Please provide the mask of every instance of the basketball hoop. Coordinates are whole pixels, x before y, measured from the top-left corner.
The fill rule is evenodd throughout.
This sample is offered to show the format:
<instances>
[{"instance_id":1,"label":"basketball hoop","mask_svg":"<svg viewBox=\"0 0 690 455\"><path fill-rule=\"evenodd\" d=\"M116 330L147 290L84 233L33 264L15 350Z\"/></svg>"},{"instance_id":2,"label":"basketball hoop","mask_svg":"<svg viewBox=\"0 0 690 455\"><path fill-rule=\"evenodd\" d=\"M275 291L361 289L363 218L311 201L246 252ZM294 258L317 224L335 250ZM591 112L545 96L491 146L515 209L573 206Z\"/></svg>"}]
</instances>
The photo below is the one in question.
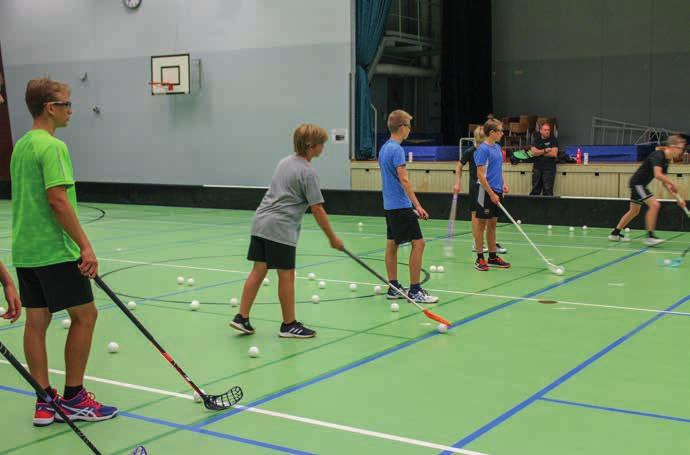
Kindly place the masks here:
<instances>
[{"instance_id":1,"label":"basketball hoop","mask_svg":"<svg viewBox=\"0 0 690 455\"><path fill-rule=\"evenodd\" d=\"M173 91L174 84L171 82L167 82L163 81L163 82L154 81L148 83L151 87L153 95L157 95L169 93Z\"/></svg>"}]
</instances>

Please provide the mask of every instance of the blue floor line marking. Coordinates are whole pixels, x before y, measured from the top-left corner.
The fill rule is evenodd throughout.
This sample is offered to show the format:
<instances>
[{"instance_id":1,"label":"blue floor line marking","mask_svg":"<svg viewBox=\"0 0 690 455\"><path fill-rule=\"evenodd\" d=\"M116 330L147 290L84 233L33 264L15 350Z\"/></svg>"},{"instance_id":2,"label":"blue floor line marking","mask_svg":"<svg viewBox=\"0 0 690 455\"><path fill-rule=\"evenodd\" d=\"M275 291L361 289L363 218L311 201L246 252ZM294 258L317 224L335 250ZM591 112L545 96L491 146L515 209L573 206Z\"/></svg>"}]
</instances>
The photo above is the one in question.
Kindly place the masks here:
<instances>
[{"instance_id":1,"label":"blue floor line marking","mask_svg":"<svg viewBox=\"0 0 690 455\"><path fill-rule=\"evenodd\" d=\"M327 379L336 376L413 345L440 334L433 332L418 338L373 355L354 363L316 377L306 382L272 394L246 405L247 408L258 406ZM454 323L449 329L453 329L513 305L526 299L565 285L608 267L643 253L647 249L644 248L599 266L558 283L533 292L519 299L515 299L493 308L488 309L472 316ZM234 409L206 420L195 427L202 428L239 413L244 412L244 409Z\"/></svg>"},{"instance_id":2,"label":"blue floor line marking","mask_svg":"<svg viewBox=\"0 0 690 455\"><path fill-rule=\"evenodd\" d=\"M564 405L580 407L617 413L646 417L656 418L657 419L668 420L686 423L690 423L690 418L684 418L646 412L611 407L595 405L584 403L542 397L538 400L542 401Z\"/></svg>"},{"instance_id":3,"label":"blue floor line marking","mask_svg":"<svg viewBox=\"0 0 690 455\"><path fill-rule=\"evenodd\" d=\"M599 351L548 385L491 421L455 443L452 447L461 448L477 439L512 417L577 374L650 325L666 315L662 313L654 316ZM690 294L668 307L665 311L671 311L690 300ZM445 451L440 453L446 455L450 455L450 452Z\"/></svg>"},{"instance_id":4,"label":"blue floor line marking","mask_svg":"<svg viewBox=\"0 0 690 455\"><path fill-rule=\"evenodd\" d=\"M206 430L202 430L186 425L127 412L120 412L118 416L139 420L158 425L196 433L250 445L270 449L275 451L297 455L313 455L313 453L251 439L230 434ZM0 390L28 396L35 397L35 393L30 391L0 385Z\"/></svg>"}]
</instances>

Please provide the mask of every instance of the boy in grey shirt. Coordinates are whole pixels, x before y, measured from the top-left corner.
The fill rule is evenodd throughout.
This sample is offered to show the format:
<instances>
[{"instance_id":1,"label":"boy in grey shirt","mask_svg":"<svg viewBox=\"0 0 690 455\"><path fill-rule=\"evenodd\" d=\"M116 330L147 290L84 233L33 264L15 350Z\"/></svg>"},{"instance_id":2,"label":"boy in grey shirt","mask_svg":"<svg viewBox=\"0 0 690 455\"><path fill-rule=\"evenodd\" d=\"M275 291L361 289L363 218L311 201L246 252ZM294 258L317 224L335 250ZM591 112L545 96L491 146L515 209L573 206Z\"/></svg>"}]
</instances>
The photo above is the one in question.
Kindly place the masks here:
<instances>
[{"instance_id":1,"label":"boy in grey shirt","mask_svg":"<svg viewBox=\"0 0 690 455\"><path fill-rule=\"evenodd\" d=\"M244 285L239 312L230 323L231 327L246 334L251 334L255 332L249 321L249 314L259 289L269 269L277 269L279 282L278 296L280 301L283 318L283 322L280 327L279 336L286 338L307 338L314 337L316 332L302 325L295 317L295 301L294 292L296 245L300 234L302 219L308 207L328 239L332 247L342 251L344 247L343 242L333 232L323 205L324 200L320 190L318 175L311 165L311 160L322 153L329 134L322 128L312 124L300 124L293 134L295 154L281 160L276 168L269 188L256 211L252 226L250 244L247 259L255 263Z\"/></svg>"}]
</instances>

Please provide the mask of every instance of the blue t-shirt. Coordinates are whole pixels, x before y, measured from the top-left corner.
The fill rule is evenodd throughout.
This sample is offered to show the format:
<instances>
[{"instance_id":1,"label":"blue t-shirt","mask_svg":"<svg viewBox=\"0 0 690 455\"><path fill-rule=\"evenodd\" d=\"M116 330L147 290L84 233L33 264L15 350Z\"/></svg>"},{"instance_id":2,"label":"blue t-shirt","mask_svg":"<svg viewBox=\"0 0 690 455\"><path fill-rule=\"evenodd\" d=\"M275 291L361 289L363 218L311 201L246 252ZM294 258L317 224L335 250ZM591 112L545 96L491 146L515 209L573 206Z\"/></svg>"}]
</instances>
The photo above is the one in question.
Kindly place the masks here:
<instances>
[{"instance_id":1,"label":"blue t-shirt","mask_svg":"<svg viewBox=\"0 0 690 455\"><path fill-rule=\"evenodd\" d=\"M496 144L490 146L484 141L479 147L474 154L474 159L477 166L486 166L486 177L490 186L496 193L503 193L503 182L502 169L503 157L500 145Z\"/></svg>"},{"instance_id":2,"label":"blue t-shirt","mask_svg":"<svg viewBox=\"0 0 690 455\"><path fill-rule=\"evenodd\" d=\"M398 143L393 140L388 140L381 148L379 152L379 164L382 180L382 190L385 210L390 210L406 208L411 208L412 204L400 182L396 168L405 164L404 150Z\"/></svg>"}]
</instances>

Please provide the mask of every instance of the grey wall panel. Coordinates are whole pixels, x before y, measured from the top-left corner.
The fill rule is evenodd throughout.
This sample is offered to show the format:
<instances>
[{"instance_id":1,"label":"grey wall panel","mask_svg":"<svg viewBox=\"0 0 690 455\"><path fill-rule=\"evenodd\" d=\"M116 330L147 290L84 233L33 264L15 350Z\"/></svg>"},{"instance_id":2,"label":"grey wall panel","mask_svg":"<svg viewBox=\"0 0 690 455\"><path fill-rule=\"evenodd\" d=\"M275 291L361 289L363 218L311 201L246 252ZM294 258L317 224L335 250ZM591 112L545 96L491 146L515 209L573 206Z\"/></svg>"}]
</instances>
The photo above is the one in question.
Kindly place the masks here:
<instances>
[{"instance_id":1,"label":"grey wall panel","mask_svg":"<svg viewBox=\"0 0 690 455\"><path fill-rule=\"evenodd\" d=\"M689 131L690 127L688 82L690 71L690 2L681 0L634 0L624 3L615 0L567 2L548 0L521 1L493 0L494 90L494 110L497 115L535 114L557 116L560 122L561 143L585 143L589 141L591 117L597 115L619 120Z\"/></svg>"},{"instance_id":2,"label":"grey wall panel","mask_svg":"<svg viewBox=\"0 0 690 455\"><path fill-rule=\"evenodd\" d=\"M625 56L612 56L602 59L602 65L601 80L602 84L601 103L601 111L606 117L646 125L650 123L649 109L651 76L650 59L649 55L627 55Z\"/></svg>"},{"instance_id":3,"label":"grey wall panel","mask_svg":"<svg viewBox=\"0 0 690 455\"><path fill-rule=\"evenodd\" d=\"M44 74L71 84L74 113L70 126L56 133L69 144L79 181L267 186L277 161L292 152L292 132L299 122L314 122L328 129L349 127L349 78L351 57L349 0L302 0L300 9L279 0L257 2L240 0L198 2L146 0L137 12L127 12L119 1L97 2L45 2L45 8L30 19L41 26L32 31L18 26L37 9L17 0L0 1L0 39L9 57L5 63L9 102L15 139L32 125L23 101L26 81ZM203 62L203 90L192 95L150 96L150 55L186 51ZM348 146L329 144L322 156L314 161L325 188L345 189L350 187ZM60 36L61 46L46 46L52 37ZM100 116L90 111L93 104L102 107ZM86 72L89 78L82 83L77 76Z\"/></svg>"}]
</instances>

